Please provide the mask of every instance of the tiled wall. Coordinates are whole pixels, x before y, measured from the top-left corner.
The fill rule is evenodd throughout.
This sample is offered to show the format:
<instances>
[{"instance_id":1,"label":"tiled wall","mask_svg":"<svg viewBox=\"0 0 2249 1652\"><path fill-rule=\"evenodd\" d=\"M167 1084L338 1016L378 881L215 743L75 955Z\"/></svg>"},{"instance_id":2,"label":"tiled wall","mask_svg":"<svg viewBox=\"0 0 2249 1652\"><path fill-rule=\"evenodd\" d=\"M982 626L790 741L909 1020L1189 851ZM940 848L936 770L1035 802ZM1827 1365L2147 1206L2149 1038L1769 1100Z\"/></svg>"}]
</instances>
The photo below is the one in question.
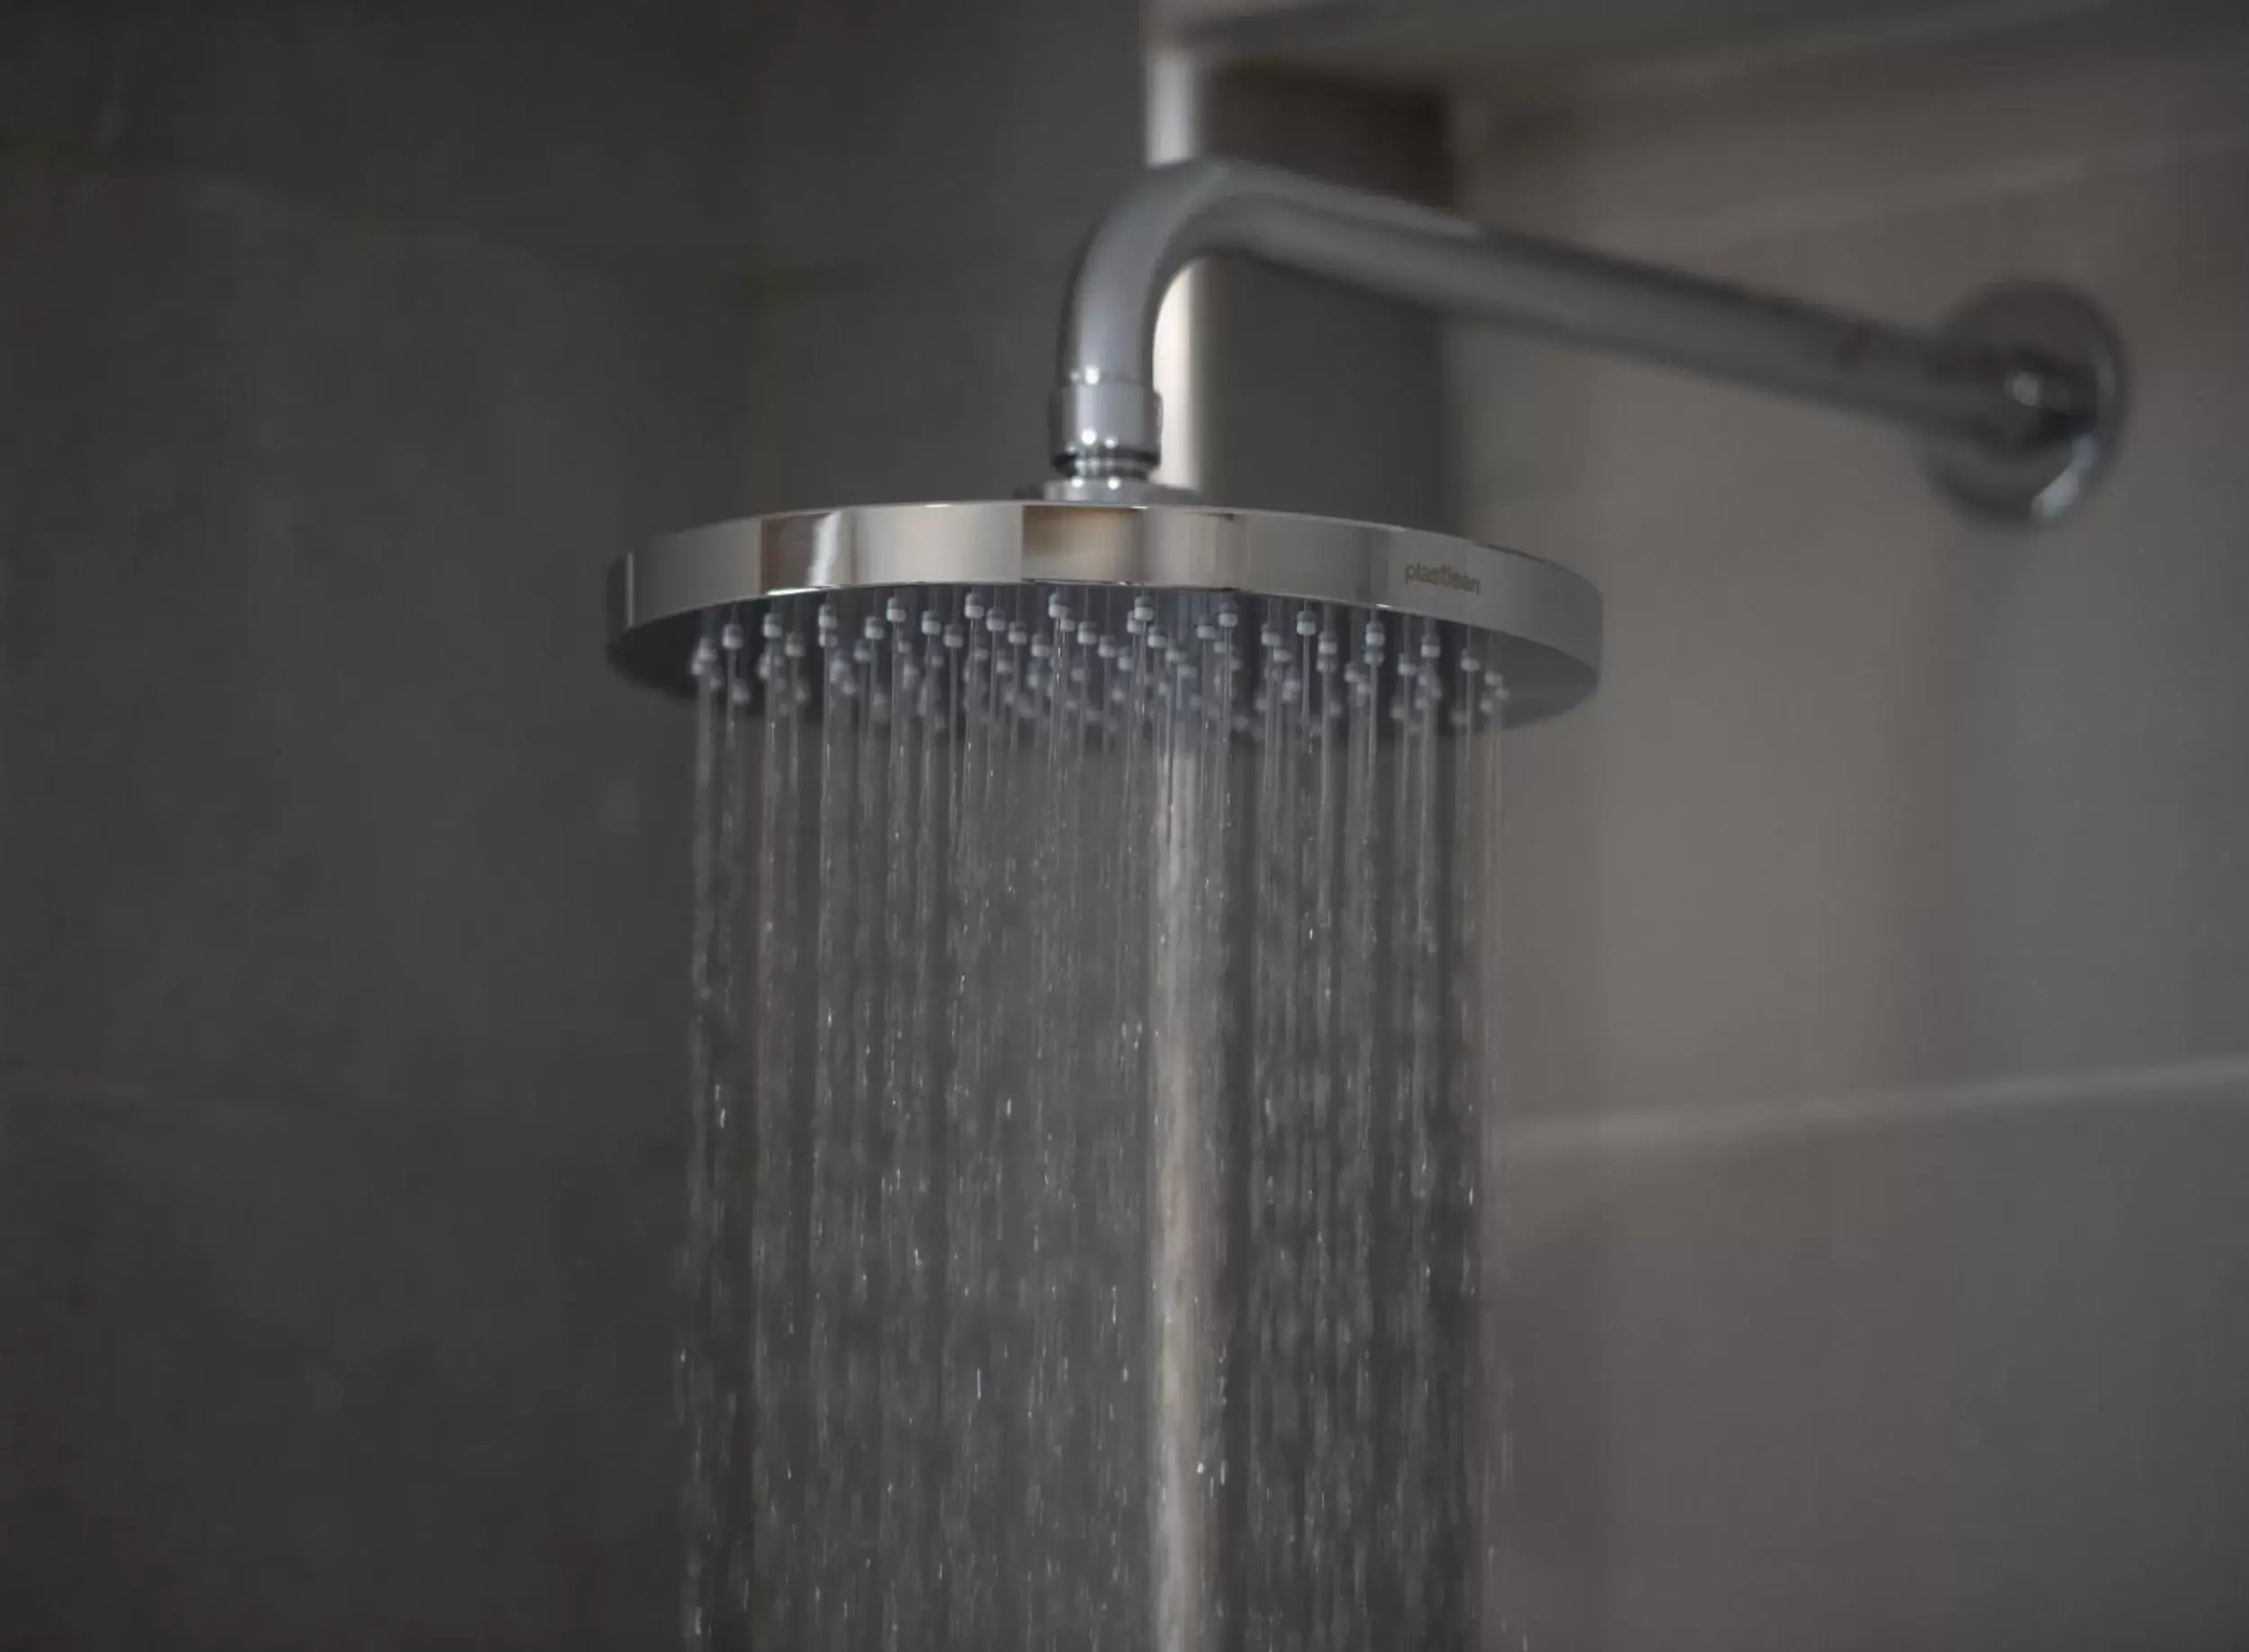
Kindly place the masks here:
<instances>
[{"instance_id":1,"label":"tiled wall","mask_svg":"<svg viewBox=\"0 0 2249 1652\"><path fill-rule=\"evenodd\" d=\"M1606 593L1609 670L1595 704L1511 742L1507 904L1516 1105L1516 1603L1534 1648L2223 1648L2249 1642L2249 33L2219 28L1943 60L1843 61L1702 83L1645 77L1561 121L1521 129L1488 106L1462 123L1464 188L1479 214L1907 320L1932 319L1984 279L2036 273L2082 284L2110 307L2131 348L2135 402L2124 459L2067 524L2037 534L1972 527L1924 486L1909 447L1879 429L1661 373L1462 328L1453 350L1469 528L1578 567Z\"/></svg>"},{"instance_id":2,"label":"tiled wall","mask_svg":"<svg viewBox=\"0 0 2249 1652\"><path fill-rule=\"evenodd\" d=\"M687 727L678 708L618 683L602 662L601 570L653 533L781 502L1003 489L1037 474L1055 305L1072 238L1138 152L1135 7L560 4L509 7L79 5L55 0L0 12L0 1648L654 1648L677 1635L671 1264L679 1227Z\"/></svg>"},{"instance_id":3,"label":"tiled wall","mask_svg":"<svg viewBox=\"0 0 2249 1652\"><path fill-rule=\"evenodd\" d=\"M0 1648L650 1644L673 1618L669 1315L675 1170L683 741L670 709L617 692L600 661L600 569L620 543L725 505L745 431L745 328L725 301L724 198L735 122L688 66L740 51L715 18L639 32L558 15L540 53L468 17L54 6L10 8L0 31L0 549L5 572L0 744Z\"/></svg>"},{"instance_id":4,"label":"tiled wall","mask_svg":"<svg viewBox=\"0 0 2249 1652\"><path fill-rule=\"evenodd\" d=\"M750 508L778 509L890 499L1005 498L1048 473L1047 416L1062 297L1080 244L1116 190L1138 167L1142 140L1139 8L1130 0L976 0L971 4L789 0L750 6L756 81L744 91L754 221L748 297L755 317L757 442Z\"/></svg>"},{"instance_id":5,"label":"tiled wall","mask_svg":"<svg viewBox=\"0 0 2249 1652\"><path fill-rule=\"evenodd\" d=\"M1191 440L1198 490L1227 504L1444 527L1454 490L1446 471L1451 445L1444 398L1445 335L1442 320L1419 307L1390 302L1245 259L1214 258L1196 266ZM1197 146L1201 152L1273 165L1354 187L1442 202L1449 187L1445 100L1433 92L1348 84L1325 77L1233 67L1209 69L1200 76ZM1176 390L1166 392L1167 455L1177 457Z\"/></svg>"}]
</instances>

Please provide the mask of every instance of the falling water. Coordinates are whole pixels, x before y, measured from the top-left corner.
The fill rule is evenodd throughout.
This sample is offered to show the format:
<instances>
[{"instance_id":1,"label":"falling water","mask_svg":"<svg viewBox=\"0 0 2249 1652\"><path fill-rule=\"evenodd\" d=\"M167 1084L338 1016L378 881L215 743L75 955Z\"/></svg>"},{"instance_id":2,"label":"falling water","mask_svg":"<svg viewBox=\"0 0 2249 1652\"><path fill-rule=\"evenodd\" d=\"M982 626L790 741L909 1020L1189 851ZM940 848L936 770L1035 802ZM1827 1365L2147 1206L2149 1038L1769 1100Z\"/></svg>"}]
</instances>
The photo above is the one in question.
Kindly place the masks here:
<instances>
[{"instance_id":1,"label":"falling water","mask_svg":"<svg viewBox=\"0 0 2249 1652\"><path fill-rule=\"evenodd\" d=\"M1221 594L1012 586L805 595L710 616L689 666L698 688L690 1154L679 1398L686 1432L684 1635L690 1648L1362 1648L1472 1645L1486 1567L1478 1309L1491 1042L1483 1023L1502 687L1471 631L1393 615Z\"/></svg>"}]
</instances>

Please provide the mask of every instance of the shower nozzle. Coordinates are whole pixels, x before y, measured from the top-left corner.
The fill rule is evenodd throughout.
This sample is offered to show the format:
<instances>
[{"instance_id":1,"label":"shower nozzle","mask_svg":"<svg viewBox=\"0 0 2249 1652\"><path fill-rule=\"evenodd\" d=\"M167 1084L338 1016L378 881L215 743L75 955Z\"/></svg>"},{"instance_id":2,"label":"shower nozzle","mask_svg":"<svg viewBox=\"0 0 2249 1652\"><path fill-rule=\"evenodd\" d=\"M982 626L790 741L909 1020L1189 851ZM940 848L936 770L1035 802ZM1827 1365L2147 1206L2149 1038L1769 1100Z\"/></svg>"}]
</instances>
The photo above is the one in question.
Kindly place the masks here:
<instances>
[{"instance_id":1,"label":"shower nozzle","mask_svg":"<svg viewBox=\"0 0 2249 1652\"><path fill-rule=\"evenodd\" d=\"M623 559L612 569L609 602L612 660L634 678L684 694L692 687L688 667L708 615L809 591L962 588L985 595L1034 587L1150 592L1234 592L1332 608L1381 611L1460 625L1471 633L1507 687L1505 722L1519 724L1564 710L1591 693L1598 675L1601 602L1592 585L1563 568L1524 554L1426 532L1329 518L1168 503L1111 505L1040 499L855 507L742 519L671 536Z\"/></svg>"}]
</instances>

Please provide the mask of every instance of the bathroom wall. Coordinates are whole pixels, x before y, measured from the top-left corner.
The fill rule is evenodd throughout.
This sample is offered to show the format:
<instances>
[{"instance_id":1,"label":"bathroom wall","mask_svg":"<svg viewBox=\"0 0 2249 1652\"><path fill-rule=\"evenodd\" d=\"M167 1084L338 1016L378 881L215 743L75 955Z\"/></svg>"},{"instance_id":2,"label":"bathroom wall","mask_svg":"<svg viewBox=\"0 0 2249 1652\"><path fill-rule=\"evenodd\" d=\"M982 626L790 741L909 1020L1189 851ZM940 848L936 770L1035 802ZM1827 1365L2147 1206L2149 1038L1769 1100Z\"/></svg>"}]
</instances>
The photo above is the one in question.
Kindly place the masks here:
<instances>
[{"instance_id":1,"label":"bathroom wall","mask_svg":"<svg viewBox=\"0 0 2249 1652\"><path fill-rule=\"evenodd\" d=\"M753 19L754 81L743 88L754 222L742 294L756 314L752 391L758 435L744 511L892 499L1006 498L1048 474L1047 415L1063 297L1079 246L1109 201L1142 162L1140 11L1133 0L975 0L936 6L910 0L763 0L742 8Z\"/></svg>"},{"instance_id":2,"label":"bathroom wall","mask_svg":"<svg viewBox=\"0 0 2249 1652\"><path fill-rule=\"evenodd\" d=\"M613 682L601 663L600 570L619 550L667 527L815 498L998 489L1037 472L1054 308L1070 243L1138 150L1137 11L1118 4L812 4L178 6L53 3L0 8L0 1648L654 1647L676 1632L670 1276L679 1225L685 730L677 709Z\"/></svg>"},{"instance_id":3,"label":"bathroom wall","mask_svg":"<svg viewBox=\"0 0 2249 1652\"><path fill-rule=\"evenodd\" d=\"M1609 669L1596 704L1511 741L1507 999L1515 1071L1516 1608L1532 1646L1690 1649L2235 1648L2249 1640L2249 34L2236 24L2136 30L2122 22L2092 36L2034 36L1969 57L1930 49L1643 67L1534 121L1472 98L1459 128L1462 190L1478 214L1906 320L1933 320L1982 281L2029 272L2082 284L2110 307L2132 350L2134 410L2122 461L2078 515L2039 534L1972 526L1924 485L1910 446L1876 428L1665 373L1462 328L1451 343L1466 526L1585 571L1607 595Z\"/></svg>"},{"instance_id":4,"label":"bathroom wall","mask_svg":"<svg viewBox=\"0 0 2249 1652\"><path fill-rule=\"evenodd\" d=\"M1179 389L1166 391L1167 462L1189 446L1198 491L1228 504L1442 527L1454 505L1443 320L1417 307L1384 301L1244 259L1213 258L1197 266L1190 342L1191 419L1178 418ZM1347 185L1435 202L1446 200L1451 185L1445 99L1432 90L1362 85L1319 75L1204 64L1194 78L1192 151L1274 165Z\"/></svg>"}]
</instances>

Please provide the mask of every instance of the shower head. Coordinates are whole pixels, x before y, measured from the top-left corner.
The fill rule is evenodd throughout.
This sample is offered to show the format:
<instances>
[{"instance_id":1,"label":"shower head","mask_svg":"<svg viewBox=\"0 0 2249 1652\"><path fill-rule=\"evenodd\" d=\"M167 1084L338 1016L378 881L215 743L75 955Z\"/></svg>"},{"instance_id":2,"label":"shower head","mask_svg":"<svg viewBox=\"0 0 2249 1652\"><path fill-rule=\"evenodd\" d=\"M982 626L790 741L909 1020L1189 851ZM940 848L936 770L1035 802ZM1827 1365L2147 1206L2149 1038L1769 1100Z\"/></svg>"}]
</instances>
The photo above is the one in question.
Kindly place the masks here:
<instances>
[{"instance_id":1,"label":"shower head","mask_svg":"<svg viewBox=\"0 0 2249 1652\"><path fill-rule=\"evenodd\" d=\"M1038 499L854 507L738 520L663 539L614 567L610 592L611 657L628 675L686 692L688 661L706 615L805 592L1049 586L1224 595L1403 615L1463 632L1507 686L1505 721L1518 723L1565 709L1591 693L1599 669L1599 596L1570 571L1529 556L1424 532L1352 521L1208 507L1150 480L1161 459L1161 409L1153 386L1153 333L1163 294L1185 264L1214 251L1238 253L1449 312L1502 322L1866 414L1921 437L1931 480L1965 509L1986 521L2043 524L2073 510L2113 457L2126 404L2122 347L2096 304L2048 283L2011 283L1979 293L1938 330L1921 333L1475 224L1437 210L1237 163L1205 159L1150 170L1111 209L1086 246L1066 309L1061 369L1051 408L1057 477Z\"/></svg>"},{"instance_id":2,"label":"shower head","mask_svg":"<svg viewBox=\"0 0 2249 1652\"><path fill-rule=\"evenodd\" d=\"M987 594L1020 587L1229 594L1449 623L1480 633L1479 648L1507 685L1505 721L1515 725L1564 710L1591 693L1597 675L1602 614L1597 592L1576 574L1534 557L1431 533L1325 517L1156 502L1118 506L1043 499L859 507L730 521L661 540L615 565L609 592L612 660L631 677L686 694L693 685L688 667L706 614L805 592L967 587Z\"/></svg>"}]
</instances>

